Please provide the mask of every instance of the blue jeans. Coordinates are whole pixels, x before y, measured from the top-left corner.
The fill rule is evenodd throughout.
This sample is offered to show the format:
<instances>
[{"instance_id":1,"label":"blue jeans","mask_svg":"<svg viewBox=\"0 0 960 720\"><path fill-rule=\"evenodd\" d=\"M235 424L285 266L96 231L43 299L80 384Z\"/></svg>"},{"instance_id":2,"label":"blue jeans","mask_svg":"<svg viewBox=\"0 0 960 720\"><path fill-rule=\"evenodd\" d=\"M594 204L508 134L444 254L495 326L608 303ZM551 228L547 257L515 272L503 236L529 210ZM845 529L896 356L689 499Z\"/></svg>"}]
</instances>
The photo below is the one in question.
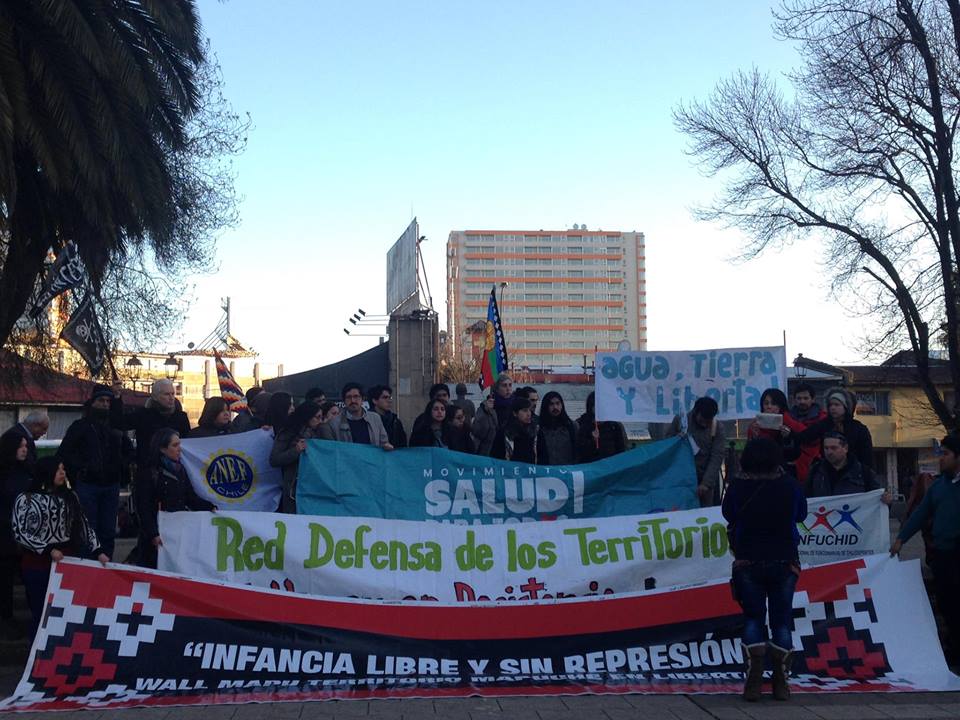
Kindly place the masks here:
<instances>
[{"instance_id":1,"label":"blue jeans","mask_svg":"<svg viewBox=\"0 0 960 720\"><path fill-rule=\"evenodd\" d=\"M75 488L83 510L88 520L95 532L104 553L113 558L119 502L119 485L103 486L80 482Z\"/></svg>"},{"instance_id":2,"label":"blue jeans","mask_svg":"<svg viewBox=\"0 0 960 720\"><path fill-rule=\"evenodd\" d=\"M769 610L770 642L785 650L792 650L792 600L798 576L791 570L789 562L756 562L736 568L733 572L733 584L737 599L744 613L744 624L743 641L746 646L767 642L766 618Z\"/></svg>"}]
</instances>

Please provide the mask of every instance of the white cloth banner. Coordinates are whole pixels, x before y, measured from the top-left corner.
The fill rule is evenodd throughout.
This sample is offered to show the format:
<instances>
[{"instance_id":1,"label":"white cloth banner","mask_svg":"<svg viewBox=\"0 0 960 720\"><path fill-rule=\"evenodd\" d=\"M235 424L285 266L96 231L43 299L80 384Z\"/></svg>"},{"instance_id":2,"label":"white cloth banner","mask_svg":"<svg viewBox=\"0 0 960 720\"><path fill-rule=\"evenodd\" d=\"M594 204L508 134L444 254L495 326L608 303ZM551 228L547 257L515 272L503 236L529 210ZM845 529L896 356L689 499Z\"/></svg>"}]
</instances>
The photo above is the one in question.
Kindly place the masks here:
<instances>
[{"instance_id":1,"label":"white cloth banner","mask_svg":"<svg viewBox=\"0 0 960 720\"><path fill-rule=\"evenodd\" d=\"M677 415L683 416L691 410L696 399L703 396L713 397L719 405L721 420L751 418L760 412L760 396L766 388L778 388L786 392L786 353L784 347L759 347L692 351L597 353L595 374L596 414L598 420L669 423Z\"/></svg>"},{"instance_id":2,"label":"white cloth banner","mask_svg":"<svg viewBox=\"0 0 960 720\"><path fill-rule=\"evenodd\" d=\"M269 460L273 442L273 434L261 428L244 433L221 435L205 438L185 438L182 442L182 462L197 494L213 503L220 509L272 512L278 510L282 489L282 474L280 469L271 466Z\"/></svg>"},{"instance_id":3,"label":"white cloth banner","mask_svg":"<svg viewBox=\"0 0 960 720\"><path fill-rule=\"evenodd\" d=\"M731 567L725 523L717 507L649 515L469 526L430 522L238 512L204 513L161 513L159 568L185 575L326 596L465 602L480 600L521 600L631 592L692 585L729 576ZM810 516L799 525L801 561L806 565L821 564L885 551L890 543L888 509L880 502L881 490L868 493L809 500Z\"/></svg>"}]
</instances>

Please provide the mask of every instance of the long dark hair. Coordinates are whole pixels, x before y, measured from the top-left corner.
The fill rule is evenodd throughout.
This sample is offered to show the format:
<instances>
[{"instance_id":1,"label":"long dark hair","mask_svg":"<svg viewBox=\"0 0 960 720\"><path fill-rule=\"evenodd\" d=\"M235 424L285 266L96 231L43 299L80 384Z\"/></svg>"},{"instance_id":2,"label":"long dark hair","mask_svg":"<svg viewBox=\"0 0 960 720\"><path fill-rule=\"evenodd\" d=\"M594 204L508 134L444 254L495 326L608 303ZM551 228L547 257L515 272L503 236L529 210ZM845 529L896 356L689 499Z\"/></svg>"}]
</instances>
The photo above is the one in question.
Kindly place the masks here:
<instances>
[{"instance_id":1,"label":"long dark hair","mask_svg":"<svg viewBox=\"0 0 960 720\"><path fill-rule=\"evenodd\" d=\"M6 475L11 470L19 466L24 467L26 461L16 461L16 454L22 444L27 441L23 436L15 433L11 433L0 436L0 476Z\"/></svg>"},{"instance_id":2,"label":"long dark hair","mask_svg":"<svg viewBox=\"0 0 960 720\"><path fill-rule=\"evenodd\" d=\"M265 424L273 427L276 432L284 427L288 419L292 398L291 394L286 392L281 391L273 394L270 398L265 417Z\"/></svg>"},{"instance_id":3,"label":"long dark hair","mask_svg":"<svg viewBox=\"0 0 960 720\"><path fill-rule=\"evenodd\" d=\"M59 488L55 486L54 479L57 471L62 462L61 458L54 456L47 456L39 459L34 467L32 480L29 491L37 493L63 493L71 490L69 479Z\"/></svg>"},{"instance_id":4,"label":"long dark hair","mask_svg":"<svg viewBox=\"0 0 960 720\"><path fill-rule=\"evenodd\" d=\"M320 406L312 400L303 402L295 408L294 412L288 415L282 427L283 431L292 431L296 433L301 433L308 424L310 420L320 412Z\"/></svg>"},{"instance_id":5,"label":"long dark hair","mask_svg":"<svg viewBox=\"0 0 960 720\"><path fill-rule=\"evenodd\" d=\"M432 413L433 407L438 403L444 406L446 414L444 420L441 424L446 421L446 416L449 415L449 406L444 401L435 399L428 402L423 413L418 417L415 423L425 424L428 427L432 427L433 420Z\"/></svg>"},{"instance_id":6,"label":"long dark hair","mask_svg":"<svg viewBox=\"0 0 960 720\"><path fill-rule=\"evenodd\" d=\"M227 401L222 397L211 397L206 400L197 425L202 428L215 428L215 421L217 417L223 410L227 409Z\"/></svg>"},{"instance_id":7,"label":"long dark hair","mask_svg":"<svg viewBox=\"0 0 960 720\"><path fill-rule=\"evenodd\" d=\"M560 427L569 427L571 420L566 411L564 401L560 393L553 391L546 393L541 402L541 412L539 416L541 427L553 428ZM549 411L549 405L555 397L561 401L561 414L555 418Z\"/></svg>"},{"instance_id":8,"label":"long dark hair","mask_svg":"<svg viewBox=\"0 0 960 720\"><path fill-rule=\"evenodd\" d=\"M789 412L789 406L788 401L783 391L776 388L769 388L761 394L760 401L760 411L763 412L763 404L765 399L769 397L772 401L780 410L781 414Z\"/></svg>"},{"instance_id":9,"label":"long dark hair","mask_svg":"<svg viewBox=\"0 0 960 720\"><path fill-rule=\"evenodd\" d=\"M159 467L161 460L161 450L167 448L174 437L179 437L179 433L175 430L168 428L161 428L154 433L151 439L148 455L148 465L151 467Z\"/></svg>"}]
</instances>

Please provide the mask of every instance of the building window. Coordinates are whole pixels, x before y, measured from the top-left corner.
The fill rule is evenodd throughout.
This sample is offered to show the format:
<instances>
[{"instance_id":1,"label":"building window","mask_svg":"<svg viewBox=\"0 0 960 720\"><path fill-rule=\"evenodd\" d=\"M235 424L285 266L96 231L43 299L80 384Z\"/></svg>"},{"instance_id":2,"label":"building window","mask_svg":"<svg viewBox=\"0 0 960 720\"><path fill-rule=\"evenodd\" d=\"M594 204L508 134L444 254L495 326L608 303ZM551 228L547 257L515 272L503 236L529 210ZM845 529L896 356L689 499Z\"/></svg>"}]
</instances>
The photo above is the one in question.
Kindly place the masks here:
<instances>
[{"instance_id":1,"label":"building window","mask_svg":"<svg viewBox=\"0 0 960 720\"><path fill-rule=\"evenodd\" d=\"M866 393L860 392L856 392L857 402L856 414L860 415L890 416L889 396L889 392L879 391Z\"/></svg>"}]
</instances>

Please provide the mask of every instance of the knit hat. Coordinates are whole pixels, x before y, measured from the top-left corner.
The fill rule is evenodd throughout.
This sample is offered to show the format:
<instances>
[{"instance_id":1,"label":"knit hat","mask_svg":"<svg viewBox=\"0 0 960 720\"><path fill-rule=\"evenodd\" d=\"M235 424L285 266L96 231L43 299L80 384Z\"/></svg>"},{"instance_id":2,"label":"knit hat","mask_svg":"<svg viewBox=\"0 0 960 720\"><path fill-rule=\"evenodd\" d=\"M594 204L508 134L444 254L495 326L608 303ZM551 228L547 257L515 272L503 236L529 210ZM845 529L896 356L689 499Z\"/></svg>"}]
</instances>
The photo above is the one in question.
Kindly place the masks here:
<instances>
[{"instance_id":1,"label":"knit hat","mask_svg":"<svg viewBox=\"0 0 960 720\"><path fill-rule=\"evenodd\" d=\"M835 400L841 403L844 407L848 415L852 415L855 407L855 403L852 394L840 387L832 387L827 392L825 398L827 404Z\"/></svg>"},{"instance_id":2,"label":"knit hat","mask_svg":"<svg viewBox=\"0 0 960 720\"><path fill-rule=\"evenodd\" d=\"M102 397L107 397L112 400L114 398L114 394L110 387L100 383L94 385L90 400L94 401Z\"/></svg>"}]
</instances>

